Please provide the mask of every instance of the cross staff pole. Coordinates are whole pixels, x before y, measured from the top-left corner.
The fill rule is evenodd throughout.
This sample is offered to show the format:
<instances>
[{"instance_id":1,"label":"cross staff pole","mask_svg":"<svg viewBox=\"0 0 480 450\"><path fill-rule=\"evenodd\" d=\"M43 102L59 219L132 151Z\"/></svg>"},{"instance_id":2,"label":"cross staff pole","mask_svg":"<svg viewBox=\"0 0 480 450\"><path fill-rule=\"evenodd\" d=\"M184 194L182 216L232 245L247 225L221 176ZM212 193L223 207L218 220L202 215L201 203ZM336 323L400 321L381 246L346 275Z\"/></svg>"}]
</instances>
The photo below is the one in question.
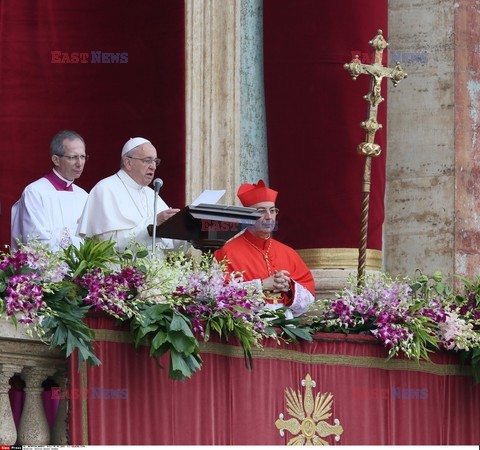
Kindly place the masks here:
<instances>
[{"instance_id":1,"label":"cross staff pole","mask_svg":"<svg viewBox=\"0 0 480 450\"><path fill-rule=\"evenodd\" d=\"M363 277L365 272L366 260L368 225L368 216L370 193L370 186L372 158L377 156L381 153L381 149L379 145L374 143L375 133L383 127L377 121L378 106L384 99L381 95L381 83L383 78L390 78L394 86L397 86L398 82L407 77L407 72L405 74L398 61L394 68L390 68L382 66L383 51L388 45L382 34L382 30L378 30L377 35L368 43L373 47L375 51L373 64L362 64L357 54L350 63L344 64L344 68L348 70L354 81L360 74L368 74L371 78L371 91L363 97L369 104L367 121L361 122L360 126L366 130L366 141L358 145L357 150L359 154L366 157L363 176L362 189L361 224L360 235L358 269L358 286L360 287L364 281Z\"/></svg>"}]
</instances>

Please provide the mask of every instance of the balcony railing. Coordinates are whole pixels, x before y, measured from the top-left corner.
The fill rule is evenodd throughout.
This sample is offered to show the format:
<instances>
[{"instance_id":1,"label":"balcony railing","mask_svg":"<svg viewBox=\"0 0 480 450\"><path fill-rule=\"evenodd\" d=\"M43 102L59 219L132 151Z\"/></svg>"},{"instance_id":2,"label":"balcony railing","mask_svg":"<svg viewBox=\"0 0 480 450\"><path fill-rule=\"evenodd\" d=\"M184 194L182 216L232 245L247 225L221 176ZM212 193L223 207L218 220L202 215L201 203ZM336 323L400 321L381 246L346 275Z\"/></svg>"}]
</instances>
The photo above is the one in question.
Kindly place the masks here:
<instances>
[{"instance_id":1,"label":"balcony railing","mask_svg":"<svg viewBox=\"0 0 480 450\"><path fill-rule=\"evenodd\" d=\"M42 385L47 379L51 379L62 388L66 388L67 376L65 358L56 350L50 350L46 344L35 338L29 337L25 331L25 327L21 325L17 327L1 318L0 327L0 444L7 445L50 445L68 445L67 400L60 400L54 425L50 430L45 413L42 397L44 389ZM16 375L21 377L25 384L25 397L19 425L17 431L9 397L10 379Z\"/></svg>"}]
</instances>

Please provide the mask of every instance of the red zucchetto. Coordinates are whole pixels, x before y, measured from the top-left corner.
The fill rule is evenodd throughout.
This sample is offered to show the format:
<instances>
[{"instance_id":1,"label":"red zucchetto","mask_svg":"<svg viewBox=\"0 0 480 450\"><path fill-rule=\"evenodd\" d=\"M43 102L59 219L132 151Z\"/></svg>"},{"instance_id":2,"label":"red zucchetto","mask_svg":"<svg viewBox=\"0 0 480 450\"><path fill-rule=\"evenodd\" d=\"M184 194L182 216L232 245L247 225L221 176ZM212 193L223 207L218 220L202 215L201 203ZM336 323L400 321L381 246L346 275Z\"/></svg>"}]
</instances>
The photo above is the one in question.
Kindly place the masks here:
<instances>
[{"instance_id":1,"label":"red zucchetto","mask_svg":"<svg viewBox=\"0 0 480 450\"><path fill-rule=\"evenodd\" d=\"M267 201L275 202L278 192L272 189L268 188L263 180L259 180L256 184L242 184L237 191L237 195L241 202L243 206L248 207L254 204Z\"/></svg>"}]
</instances>

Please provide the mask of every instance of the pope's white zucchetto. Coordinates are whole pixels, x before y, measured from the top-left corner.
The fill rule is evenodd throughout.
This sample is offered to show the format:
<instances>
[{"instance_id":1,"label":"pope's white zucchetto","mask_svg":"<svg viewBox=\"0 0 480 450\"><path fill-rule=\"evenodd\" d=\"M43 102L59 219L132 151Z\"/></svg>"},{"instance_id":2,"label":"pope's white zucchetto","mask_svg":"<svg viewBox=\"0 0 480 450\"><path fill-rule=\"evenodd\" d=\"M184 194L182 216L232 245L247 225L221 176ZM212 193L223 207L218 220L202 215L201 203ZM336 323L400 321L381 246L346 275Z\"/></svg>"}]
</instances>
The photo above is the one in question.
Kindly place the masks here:
<instances>
[{"instance_id":1,"label":"pope's white zucchetto","mask_svg":"<svg viewBox=\"0 0 480 450\"><path fill-rule=\"evenodd\" d=\"M122 157L130 151L137 147L137 146L141 145L145 143L151 143L151 142L143 138L139 137L134 137L136 138L130 138L125 144L122 149L121 157L122 155Z\"/></svg>"}]
</instances>

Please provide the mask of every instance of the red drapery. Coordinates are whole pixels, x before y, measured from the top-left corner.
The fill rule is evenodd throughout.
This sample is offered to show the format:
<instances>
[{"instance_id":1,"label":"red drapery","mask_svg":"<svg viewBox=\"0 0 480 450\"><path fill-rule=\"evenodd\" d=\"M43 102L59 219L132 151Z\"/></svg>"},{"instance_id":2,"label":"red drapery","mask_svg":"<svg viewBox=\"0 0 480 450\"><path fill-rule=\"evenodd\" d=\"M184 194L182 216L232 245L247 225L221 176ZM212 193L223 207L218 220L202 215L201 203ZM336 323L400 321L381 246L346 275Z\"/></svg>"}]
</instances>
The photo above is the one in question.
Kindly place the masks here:
<instances>
[{"instance_id":1,"label":"red drapery","mask_svg":"<svg viewBox=\"0 0 480 450\"><path fill-rule=\"evenodd\" d=\"M273 341L265 342L265 351L255 351L253 371L246 370L241 347L214 342L207 343L202 351L203 369L184 383L168 380L168 371L159 369L148 355L146 346L136 351L128 339L128 333L114 328L112 319L88 318L88 325L97 330L96 351L103 365L78 371L75 357L70 360L70 389L87 389L86 399L71 400L70 424L71 444L109 445L114 444L227 445L284 445L295 435L286 431L283 438L274 423L282 412L286 421L294 417L287 412L285 389L291 388L305 395L301 382L309 374L316 384L312 391L314 397L321 393L332 393L331 417L322 420L333 426L337 418L344 431L340 436L340 444L372 445L449 444L476 444L480 439L480 409L480 386L475 386L454 354L434 354L430 363L416 363L401 359L385 362L386 351L374 338L367 336L319 335L323 340L309 344L277 346ZM118 399L99 399L99 395L111 396L109 389L118 390ZM332 436L326 436L328 443L335 443ZM168 361L163 357L162 361L168 368Z\"/></svg>"},{"instance_id":2,"label":"red drapery","mask_svg":"<svg viewBox=\"0 0 480 450\"><path fill-rule=\"evenodd\" d=\"M2 212L0 219L0 244L10 243L10 207L19 197L24 187L50 170L49 143L52 136L63 128L74 129L85 138L88 153L91 157L78 184L88 190L100 179L118 171L121 147L128 138L138 136L149 138L156 147L162 162L156 174L164 179L162 195L171 206L183 207L185 199L185 119L184 2L180 0L145 0L134 2L127 0L48 0L37 2L26 0L3 0L0 4L0 134L2 138L0 157L0 197ZM92 63L92 52L128 54L121 57L124 63ZM84 59L87 63L74 63L76 52L78 61ZM78 53L86 53L88 57L79 58Z\"/></svg>"},{"instance_id":3,"label":"red drapery","mask_svg":"<svg viewBox=\"0 0 480 450\"><path fill-rule=\"evenodd\" d=\"M364 74L354 82L342 64L352 61L352 51L372 55L373 50L368 43L381 28L387 41L388 0L340 0L333 2L313 0L264 0L264 44L265 88L270 185L279 191L278 204L281 210L278 235L280 240L298 249L317 248L358 248L360 233L361 187L365 158L356 153L357 145L365 140L365 132L358 124L367 119L367 104L363 98L369 91L370 79ZM381 250L384 207L386 141L386 101L379 106L378 122L384 127L376 136L376 143L381 144L382 154L372 161L372 185L369 214L368 248ZM386 81L383 81L382 95L386 100Z\"/></svg>"}]
</instances>

